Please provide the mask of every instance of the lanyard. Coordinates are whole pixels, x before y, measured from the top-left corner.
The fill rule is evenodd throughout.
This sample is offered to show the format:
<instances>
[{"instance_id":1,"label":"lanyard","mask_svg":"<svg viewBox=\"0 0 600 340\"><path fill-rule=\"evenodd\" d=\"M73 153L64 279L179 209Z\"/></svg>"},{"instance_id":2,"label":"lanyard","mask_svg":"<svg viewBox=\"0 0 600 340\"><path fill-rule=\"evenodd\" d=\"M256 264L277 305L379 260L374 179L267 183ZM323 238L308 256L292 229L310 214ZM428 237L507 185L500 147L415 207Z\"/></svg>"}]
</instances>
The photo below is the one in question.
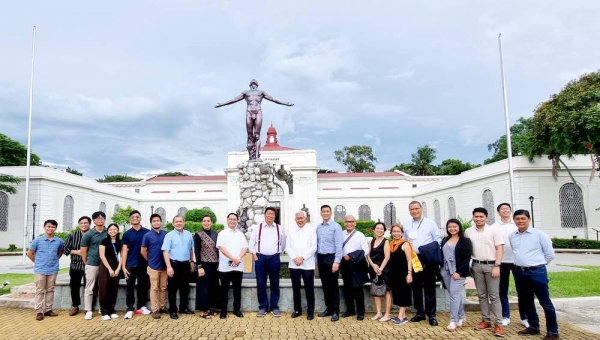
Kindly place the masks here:
<instances>
[{"instance_id":1,"label":"lanyard","mask_svg":"<svg viewBox=\"0 0 600 340\"><path fill-rule=\"evenodd\" d=\"M417 230L419 230L420 227L422 222L423 222L424 218L425 217L422 217L416 229ZM412 228L414 229L414 219L411 223Z\"/></svg>"},{"instance_id":2,"label":"lanyard","mask_svg":"<svg viewBox=\"0 0 600 340\"><path fill-rule=\"evenodd\" d=\"M120 262L120 259L116 250L116 248L114 242L111 242L113 249L114 250L117 262Z\"/></svg>"}]
</instances>

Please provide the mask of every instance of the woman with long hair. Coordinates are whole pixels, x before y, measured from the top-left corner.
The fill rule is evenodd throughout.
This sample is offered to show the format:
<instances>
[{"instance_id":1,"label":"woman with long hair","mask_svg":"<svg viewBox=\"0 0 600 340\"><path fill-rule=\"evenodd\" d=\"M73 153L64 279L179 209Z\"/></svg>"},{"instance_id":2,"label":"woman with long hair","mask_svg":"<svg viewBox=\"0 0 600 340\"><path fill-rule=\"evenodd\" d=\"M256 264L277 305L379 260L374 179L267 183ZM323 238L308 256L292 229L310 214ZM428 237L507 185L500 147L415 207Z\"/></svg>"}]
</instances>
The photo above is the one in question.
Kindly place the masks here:
<instances>
[{"instance_id":1,"label":"woman with long hair","mask_svg":"<svg viewBox=\"0 0 600 340\"><path fill-rule=\"evenodd\" d=\"M121 250L122 247L119 232L119 226L112 222L107 229L107 237L99 244L99 255L101 260L98 273L98 280L99 298L102 320L107 321L118 317L115 311L115 308L122 265Z\"/></svg>"},{"instance_id":2,"label":"woman with long hair","mask_svg":"<svg viewBox=\"0 0 600 340\"><path fill-rule=\"evenodd\" d=\"M406 315L406 308L412 304L411 286L412 280L412 246L409 241L402 239L404 230L401 224L395 223L391 226L392 241L390 243L389 275L393 301L394 304L399 306L398 316L391 319L393 324L399 326L408 323Z\"/></svg>"},{"instance_id":3,"label":"woman with long hair","mask_svg":"<svg viewBox=\"0 0 600 340\"><path fill-rule=\"evenodd\" d=\"M389 285L388 276L389 269L387 266L390 256L390 246L388 240L383 237L386 230L385 224L382 222L376 222L373 228L375 236L371 242L370 247L370 253L366 256L369 264L370 264L372 273L374 273L378 280L382 280L386 286L385 297L385 304L386 310L385 315L382 315L382 296L374 296L377 313L371 320L379 320L383 322L391 320L391 304L392 299Z\"/></svg>"},{"instance_id":4,"label":"woman with long hair","mask_svg":"<svg viewBox=\"0 0 600 340\"><path fill-rule=\"evenodd\" d=\"M202 219L202 229L194 234L194 248L198 274L196 278L196 310L200 310L200 316L209 320L219 307L220 300L218 278L218 272L219 252L216 245L218 233L211 229L213 223L211 215L204 215Z\"/></svg>"},{"instance_id":5,"label":"woman with long hair","mask_svg":"<svg viewBox=\"0 0 600 340\"><path fill-rule=\"evenodd\" d=\"M467 318L464 309L463 291L466 278L469 274L469 264L472 253L472 244L470 240L464 236L460 221L456 219L449 219L446 224L446 229L447 235L443 240L441 245L444 262L441 269L441 274L445 288L448 290L450 298L450 322L446 329L449 331L455 331L457 327L462 327Z\"/></svg>"}]
</instances>

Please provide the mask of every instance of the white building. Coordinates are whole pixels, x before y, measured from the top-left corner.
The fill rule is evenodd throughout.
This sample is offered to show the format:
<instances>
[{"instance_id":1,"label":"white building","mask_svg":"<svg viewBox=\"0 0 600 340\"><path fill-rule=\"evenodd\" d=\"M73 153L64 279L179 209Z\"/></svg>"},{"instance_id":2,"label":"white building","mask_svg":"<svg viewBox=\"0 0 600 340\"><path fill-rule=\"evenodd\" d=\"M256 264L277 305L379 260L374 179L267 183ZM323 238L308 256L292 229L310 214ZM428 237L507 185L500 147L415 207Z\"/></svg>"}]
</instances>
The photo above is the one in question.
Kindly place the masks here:
<instances>
[{"instance_id":1,"label":"white building","mask_svg":"<svg viewBox=\"0 0 600 340\"><path fill-rule=\"evenodd\" d=\"M490 224L497 217L495 209L499 203L511 201L506 160L477 168L455 176L439 176L417 177L395 172L319 174L315 150L300 150L278 145L276 129L272 127L267 131L267 142L261 149L263 160L274 164L277 170L282 166L293 175L293 193L285 182L275 180L278 185L271 196L271 204L280 209L280 223L291 226L294 222L294 213L304 206L308 208L313 223L320 220L319 207L324 204L332 206L335 220L343 219L345 214L353 214L359 219L383 220L389 225L390 221L403 221L409 218L408 203L414 200L422 202L426 216L436 221L442 229L447 219L459 216L470 219L472 208L482 206L488 209ZM118 206L125 207L129 205L142 212L143 224L148 224L147 220L152 212L161 213L164 222L190 209L209 207L217 216L218 222L224 222L227 213L235 211L240 203L237 164L247 161L247 151L228 152L228 164L222 176L154 177L144 181L128 183L99 183L94 180L45 167L32 167L28 208L27 238L31 239L33 226L35 222L35 234L40 234L43 221L51 218L59 221L59 230L69 230L75 226L78 218L100 210L105 212L109 220ZM579 185L572 183L565 170L560 170L558 180L552 178L550 161L542 157L532 164L524 157L514 157L516 208L531 210L532 203L535 227L545 230L550 236L563 238L584 237L583 208L587 215L589 238L597 238L594 229L600 229L600 180L590 180L590 162L587 156L579 156L566 162ZM23 245L24 218L25 167L0 167L0 173L18 176L24 181L17 187L19 193L11 196L0 191L0 248L7 248L9 244ZM582 191L582 201L576 194L577 187ZM33 218L33 203L37 206Z\"/></svg>"}]
</instances>

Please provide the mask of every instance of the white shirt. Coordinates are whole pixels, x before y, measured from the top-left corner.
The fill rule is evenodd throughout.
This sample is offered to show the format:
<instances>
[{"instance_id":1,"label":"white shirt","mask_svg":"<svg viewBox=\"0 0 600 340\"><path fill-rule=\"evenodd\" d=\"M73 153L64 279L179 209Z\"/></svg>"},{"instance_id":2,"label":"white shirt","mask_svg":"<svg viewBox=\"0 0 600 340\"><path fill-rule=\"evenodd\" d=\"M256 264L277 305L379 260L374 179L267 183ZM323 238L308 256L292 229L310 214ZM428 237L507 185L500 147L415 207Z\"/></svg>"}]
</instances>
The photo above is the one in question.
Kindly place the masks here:
<instances>
[{"instance_id":1,"label":"white shirt","mask_svg":"<svg viewBox=\"0 0 600 340\"><path fill-rule=\"evenodd\" d=\"M279 236L278 238L277 226L274 222L270 227L265 221L259 224L254 226L249 243L249 252L253 254L272 255L284 252L285 246L285 241L286 237L284 233L284 228L279 225ZM260 231L262 226L262 232ZM260 238L258 237L260 232Z\"/></svg>"},{"instance_id":2,"label":"white shirt","mask_svg":"<svg viewBox=\"0 0 600 340\"><path fill-rule=\"evenodd\" d=\"M241 250L248 247L245 235L239 230L233 230L227 226L223 231L219 232L217 240L216 247L220 249L225 248L232 256L237 257ZM229 262L232 261L219 250L219 260L218 271L224 272L237 271L243 271L244 267L243 262L236 266L231 266Z\"/></svg>"},{"instance_id":3,"label":"white shirt","mask_svg":"<svg viewBox=\"0 0 600 340\"><path fill-rule=\"evenodd\" d=\"M412 245L415 252L419 255L419 247L429 244L434 241L438 242L438 244L441 244L441 236L437 224L432 220L424 217L420 220L415 220L412 218L404 223L404 230L403 239L410 241ZM416 238L412 238L413 232L416 234Z\"/></svg>"},{"instance_id":4,"label":"white shirt","mask_svg":"<svg viewBox=\"0 0 600 340\"><path fill-rule=\"evenodd\" d=\"M315 270L315 254L317 250L317 240L316 229L307 224L301 228L296 226L289 232L289 236L287 240L286 252L290 258L288 268L292 269ZM300 266L296 265L293 260L297 257L302 257L304 260Z\"/></svg>"},{"instance_id":5,"label":"white shirt","mask_svg":"<svg viewBox=\"0 0 600 340\"><path fill-rule=\"evenodd\" d=\"M352 232L349 233L347 230L344 230L342 234L344 243L345 241L346 243L342 250L342 255L348 255L348 254L361 249L365 251L365 256L369 254L370 248L367 242L365 235L361 232L355 229L355 234L346 242L346 241Z\"/></svg>"},{"instance_id":6,"label":"white shirt","mask_svg":"<svg viewBox=\"0 0 600 340\"><path fill-rule=\"evenodd\" d=\"M501 219L492 225L500 230L503 235L504 241L504 252L503 256L502 263L514 263L514 252L511 245L509 241L509 235L516 232L519 228L513 223L515 222L511 219L509 223L504 223Z\"/></svg>"}]
</instances>

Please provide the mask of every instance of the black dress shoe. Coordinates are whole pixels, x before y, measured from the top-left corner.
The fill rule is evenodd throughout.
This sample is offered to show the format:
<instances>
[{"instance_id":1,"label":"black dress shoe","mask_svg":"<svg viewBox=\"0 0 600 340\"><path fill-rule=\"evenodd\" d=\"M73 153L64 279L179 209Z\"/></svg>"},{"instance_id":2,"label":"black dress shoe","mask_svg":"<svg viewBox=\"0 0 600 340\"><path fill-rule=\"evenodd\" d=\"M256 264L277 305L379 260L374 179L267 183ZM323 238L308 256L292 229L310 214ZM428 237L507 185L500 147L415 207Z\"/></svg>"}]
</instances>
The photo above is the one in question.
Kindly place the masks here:
<instances>
[{"instance_id":1,"label":"black dress shoe","mask_svg":"<svg viewBox=\"0 0 600 340\"><path fill-rule=\"evenodd\" d=\"M168 310L164 308L163 309L159 309L159 313L162 314L170 314Z\"/></svg>"},{"instance_id":2,"label":"black dress shoe","mask_svg":"<svg viewBox=\"0 0 600 340\"><path fill-rule=\"evenodd\" d=\"M319 317L324 317L331 316L332 314L332 313L328 311L324 311L318 314Z\"/></svg>"},{"instance_id":3,"label":"black dress shoe","mask_svg":"<svg viewBox=\"0 0 600 340\"><path fill-rule=\"evenodd\" d=\"M307 321L308 319L309 321L314 319L314 314L312 313L308 313L307 317Z\"/></svg>"},{"instance_id":4,"label":"black dress shoe","mask_svg":"<svg viewBox=\"0 0 600 340\"><path fill-rule=\"evenodd\" d=\"M355 313L351 312L347 312L349 311L345 312L340 316L344 318L349 317L355 315Z\"/></svg>"},{"instance_id":5,"label":"black dress shoe","mask_svg":"<svg viewBox=\"0 0 600 340\"><path fill-rule=\"evenodd\" d=\"M409 320L412 322L419 322L427 319L426 318L424 315L420 315L418 314L416 315Z\"/></svg>"},{"instance_id":6,"label":"black dress shoe","mask_svg":"<svg viewBox=\"0 0 600 340\"><path fill-rule=\"evenodd\" d=\"M171 319L175 319L175 320L179 318L177 313L170 313L170 317Z\"/></svg>"},{"instance_id":7,"label":"black dress shoe","mask_svg":"<svg viewBox=\"0 0 600 340\"><path fill-rule=\"evenodd\" d=\"M191 315L195 313L194 311L187 309L183 309L185 310L180 310L179 313L182 314L186 314Z\"/></svg>"},{"instance_id":8,"label":"black dress shoe","mask_svg":"<svg viewBox=\"0 0 600 340\"><path fill-rule=\"evenodd\" d=\"M438 326L438 322L436 318L434 317L430 318L429 319L429 324L432 326Z\"/></svg>"},{"instance_id":9,"label":"black dress shoe","mask_svg":"<svg viewBox=\"0 0 600 340\"><path fill-rule=\"evenodd\" d=\"M532 328L527 328L517 332L518 335L522 335L526 336L531 335L539 335L540 333L540 331Z\"/></svg>"},{"instance_id":10,"label":"black dress shoe","mask_svg":"<svg viewBox=\"0 0 600 340\"><path fill-rule=\"evenodd\" d=\"M221 313L220 315L220 319L226 319L227 318L227 314L225 313Z\"/></svg>"},{"instance_id":11,"label":"black dress shoe","mask_svg":"<svg viewBox=\"0 0 600 340\"><path fill-rule=\"evenodd\" d=\"M360 313L357 317L358 322L359 321L363 321L364 319L364 315L360 315Z\"/></svg>"},{"instance_id":12,"label":"black dress shoe","mask_svg":"<svg viewBox=\"0 0 600 340\"><path fill-rule=\"evenodd\" d=\"M233 313L236 317L243 318L244 316L242 312L240 311L234 311Z\"/></svg>"},{"instance_id":13,"label":"black dress shoe","mask_svg":"<svg viewBox=\"0 0 600 340\"><path fill-rule=\"evenodd\" d=\"M296 318L302 315L302 313L298 311L294 311L291 315L291 318Z\"/></svg>"},{"instance_id":14,"label":"black dress shoe","mask_svg":"<svg viewBox=\"0 0 600 340\"><path fill-rule=\"evenodd\" d=\"M339 316L338 313L333 313L331 317L331 321L334 322L339 320Z\"/></svg>"}]
</instances>

